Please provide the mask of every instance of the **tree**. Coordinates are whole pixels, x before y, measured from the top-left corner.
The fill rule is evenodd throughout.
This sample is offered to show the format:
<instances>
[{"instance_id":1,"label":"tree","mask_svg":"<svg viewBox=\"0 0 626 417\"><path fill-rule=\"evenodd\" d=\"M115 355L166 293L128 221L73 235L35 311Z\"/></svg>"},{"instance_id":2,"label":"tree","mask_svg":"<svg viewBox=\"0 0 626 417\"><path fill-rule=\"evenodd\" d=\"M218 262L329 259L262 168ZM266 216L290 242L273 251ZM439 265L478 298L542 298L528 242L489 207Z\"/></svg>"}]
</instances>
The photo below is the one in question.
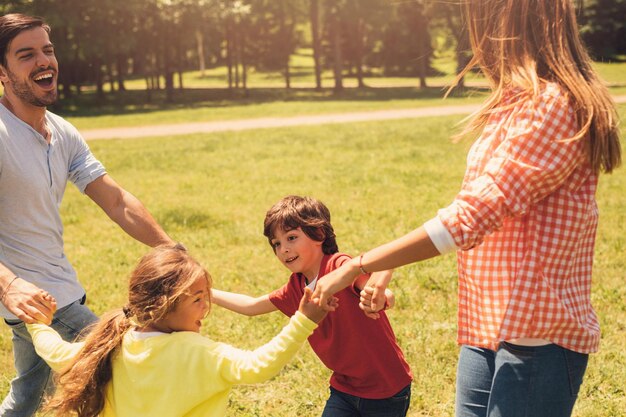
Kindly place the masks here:
<instances>
[{"instance_id":1,"label":"tree","mask_svg":"<svg viewBox=\"0 0 626 417\"><path fill-rule=\"evenodd\" d=\"M309 16L311 29L313 55L314 61L314 66L316 90L321 90L322 88L321 74L322 70L321 63L321 56L322 52L321 48L320 31L320 23L319 25L320 13L319 0L310 0Z\"/></svg>"},{"instance_id":2,"label":"tree","mask_svg":"<svg viewBox=\"0 0 626 417\"><path fill-rule=\"evenodd\" d=\"M581 34L592 55L597 59L616 59L618 55L626 54L626 0L587 0L584 4L580 18L581 30Z\"/></svg>"},{"instance_id":3,"label":"tree","mask_svg":"<svg viewBox=\"0 0 626 417\"><path fill-rule=\"evenodd\" d=\"M432 13L434 18L433 21L438 23L446 33L450 33L454 41L454 46L456 61L456 73L458 74L466 67L470 60L472 55L467 28L463 21L463 14L460 5L443 2L438 2L433 5ZM455 88L461 89L465 89L464 77L459 79Z\"/></svg>"}]
</instances>

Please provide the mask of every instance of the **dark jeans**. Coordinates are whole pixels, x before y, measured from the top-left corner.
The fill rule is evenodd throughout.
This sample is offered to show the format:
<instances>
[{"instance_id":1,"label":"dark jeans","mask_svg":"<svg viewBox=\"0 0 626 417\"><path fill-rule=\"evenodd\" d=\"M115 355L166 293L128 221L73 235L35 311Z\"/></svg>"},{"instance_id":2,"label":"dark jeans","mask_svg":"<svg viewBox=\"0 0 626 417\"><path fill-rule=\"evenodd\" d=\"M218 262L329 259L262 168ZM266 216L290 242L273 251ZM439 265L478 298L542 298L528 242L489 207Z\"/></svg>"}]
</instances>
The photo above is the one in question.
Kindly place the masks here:
<instances>
[{"instance_id":1,"label":"dark jeans","mask_svg":"<svg viewBox=\"0 0 626 417\"><path fill-rule=\"evenodd\" d=\"M390 398L374 400L354 396L338 391L330 386L330 395L327 401L323 412L322 417L405 417L410 404L411 388L410 384Z\"/></svg>"},{"instance_id":2,"label":"dark jeans","mask_svg":"<svg viewBox=\"0 0 626 417\"><path fill-rule=\"evenodd\" d=\"M553 344L534 347L520 346L502 342L497 351L462 345L457 372L456 417L570 417L587 367L588 355L575 352Z\"/></svg>"}]
</instances>

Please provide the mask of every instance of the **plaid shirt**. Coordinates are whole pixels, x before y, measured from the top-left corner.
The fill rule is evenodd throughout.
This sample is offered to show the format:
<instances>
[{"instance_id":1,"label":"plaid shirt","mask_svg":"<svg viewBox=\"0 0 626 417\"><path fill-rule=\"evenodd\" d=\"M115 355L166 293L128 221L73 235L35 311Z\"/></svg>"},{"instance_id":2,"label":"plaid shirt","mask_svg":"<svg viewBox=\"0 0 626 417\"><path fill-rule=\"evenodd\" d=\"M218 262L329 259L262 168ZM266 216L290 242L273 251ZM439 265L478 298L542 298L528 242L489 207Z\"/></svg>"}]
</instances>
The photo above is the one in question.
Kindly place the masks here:
<instances>
[{"instance_id":1,"label":"plaid shirt","mask_svg":"<svg viewBox=\"0 0 626 417\"><path fill-rule=\"evenodd\" d=\"M458 304L458 343L496 349L500 341L525 337L545 339L576 352L589 353L597 350L600 336L599 323L590 301L593 255L598 213L595 198L597 177L587 161L584 140L573 141L561 140L573 137L578 129L574 112L567 98L556 84L546 84L538 97L534 99L520 92L510 91L505 96L499 110L491 115L482 134L473 145L468 156L468 165L461 190L451 205L439 211L438 216L458 247L459 299Z\"/></svg>"}]
</instances>

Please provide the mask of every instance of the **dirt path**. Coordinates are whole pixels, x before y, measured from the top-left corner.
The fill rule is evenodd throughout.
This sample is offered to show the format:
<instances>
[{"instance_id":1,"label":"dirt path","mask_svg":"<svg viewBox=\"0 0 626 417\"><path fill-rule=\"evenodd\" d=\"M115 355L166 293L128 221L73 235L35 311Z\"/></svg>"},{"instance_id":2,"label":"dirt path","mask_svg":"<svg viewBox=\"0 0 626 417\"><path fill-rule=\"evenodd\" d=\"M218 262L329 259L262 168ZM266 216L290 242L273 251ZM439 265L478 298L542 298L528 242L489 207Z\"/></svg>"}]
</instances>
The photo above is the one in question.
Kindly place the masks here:
<instances>
[{"instance_id":1,"label":"dirt path","mask_svg":"<svg viewBox=\"0 0 626 417\"><path fill-rule=\"evenodd\" d=\"M252 129L343 123L367 121L443 116L448 115L468 114L479 108L479 104L447 106L371 111L345 113L274 118L261 118L204 122L158 125L87 130L80 131L86 140L132 138L181 135L196 133L205 133L227 131L238 131ZM626 103L626 96L618 96L614 98L617 103Z\"/></svg>"}]
</instances>

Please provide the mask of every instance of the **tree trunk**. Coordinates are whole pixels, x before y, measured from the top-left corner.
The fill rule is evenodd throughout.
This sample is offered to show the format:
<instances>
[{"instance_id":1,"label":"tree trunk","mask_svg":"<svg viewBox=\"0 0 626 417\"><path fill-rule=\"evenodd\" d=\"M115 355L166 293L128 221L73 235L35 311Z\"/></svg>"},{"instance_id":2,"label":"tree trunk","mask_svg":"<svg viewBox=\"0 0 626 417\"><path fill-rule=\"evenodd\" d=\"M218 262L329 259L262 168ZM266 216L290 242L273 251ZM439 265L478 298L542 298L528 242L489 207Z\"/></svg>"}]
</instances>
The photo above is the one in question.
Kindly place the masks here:
<instances>
[{"instance_id":1,"label":"tree trunk","mask_svg":"<svg viewBox=\"0 0 626 417\"><path fill-rule=\"evenodd\" d=\"M205 61L204 48L203 35L200 30L196 30L195 32L197 44L198 63L199 65L200 76L203 77L205 76L206 65Z\"/></svg>"},{"instance_id":2,"label":"tree trunk","mask_svg":"<svg viewBox=\"0 0 626 417\"><path fill-rule=\"evenodd\" d=\"M339 12L336 8L331 12L330 21L330 27L332 43L334 79L335 83L334 88L335 92L339 92L343 90L343 61L341 39L339 16Z\"/></svg>"},{"instance_id":3,"label":"tree trunk","mask_svg":"<svg viewBox=\"0 0 626 417\"><path fill-rule=\"evenodd\" d=\"M291 45L292 25L288 23L287 14L285 8L285 0L281 0L279 7L279 15L280 27L279 32L281 35L282 41L287 44L282 46L284 46L284 53L282 57L283 74L285 79L285 85L286 89L291 89L290 78L290 55Z\"/></svg>"},{"instance_id":4,"label":"tree trunk","mask_svg":"<svg viewBox=\"0 0 626 417\"><path fill-rule=\"evenodd\" d=\"M126 71L126 61L124 56L120 54L119 53L116 57L116 66L117 78L118 90L121 91L126 91L124 80L124 76Z\"/></svg>"},{"instance_id":5,"label":"tree trunk","mask_svg":"<svg viewBox=\"0 0 626 417\"><path fill-rule=\"evenodd\" d=\"M115 82L115 78L113 72L113 63L109 59L106 65L108 81L109 81L111 93L116 91Z\"/></svg>"},{"instance_id":6,"label":"tree trunk","mask_svg":"<svg viewBox=\"0 0 626 417\"><path fill-rule=\"evenodd\" d=\"M417 70L421 89L427 88L426 78L427 74L429 49L428 40L428 20L424 14L424 7L422 3L413 3L411 7L412 11L409 26L415 28L415 39L417 58Z\"/></svg>"},{"instance_id":7,"label":"tree trunk","mask_svg":"<svg viewBox=\"0 0 626 417\"><path fill-rule=\"evenodd\" d=\"M462 25L455 25L452 16L452 11L447 8L446 20L450 29L454 35L456 40L456 46L455 50L457 63L456 68L456 73L460 74L469 62L467 51L470 47L467 31L462 28ZM455 88L463 90L465 88L464 77L461 77L458 82Z\"/></svg>"},{"instance_id":8,"label":"tree trunk","mask_svg":"<svg viewBox=\"0 0 626 417\"><path fill-rule=\"evenodd\" d=\"M104 100L104 82L102 74L101 65L100 59L96 59L94 62L94 68L96 83L96 96L98 101Z\"/></svg>"},{"instance_id":9,"label":"tree trunk","mask_svg":"<svg viewBox=\"0 0 626 417\"><path fill-rule=\"evenodd\" d=\"M356 41L356 72L358 84L358 88L363 88L366 86L364 81L363 66L363 58L365 46L364 45L364 22L362 17L357 18L356 27L355 37Z\"/></svg>"},{"instance_id":10,"label":"tree trunk","mask_svg":"<svg viewBox=\"0 0 626 417\"><path fill-rule=\"evenodd\" d=\"M235 80L235 88L239 89L240 85L240 75L239 70L241 63L241 56L240 33L240 28L238 23L235 28L233 39L234 39L234 43L233 47L235 55L234 54L235 60L235 74L234 72Z\"/></svg>"},{"instance_id":11,"label":"tree trunk","mask_svg":"<svg viewBox=\"0 0 626 417\"><path fill-rule=\"evenodd\" d=\"M322 90L321 69L321 62L320 58L321 54L321 47L319 31L319 0L310 0L310 14L313 54L315 72L316 90Z\"/></svg>"},{"instance_id":12,"label":"tree trunk","mask_svg":"<svg viewBox=\"0 0 626 417\"><path fill-rule=\"evenodd\" d=\"M228 86L229 90L233 88L234 79L233 58L233 37L232 32L231 19L227 18L225 25L226 55L226 60L228 72Z\"/></svg>"},{"instance_id":13,"label":"tree trunk","mask_svg":"<svg viewBox=\"0 0 626 417\"><path fill-rule=\"evenodd\" d=\"M170 43L172 40L171 32L167 26L166 22L165 32L163 37L164 41L162 52L162 64L164 80L165 84L166 96L166 102L173 102L174 96L174 72L172 60L172 50L174 46Z\"/></svg>"}]
</instances>

